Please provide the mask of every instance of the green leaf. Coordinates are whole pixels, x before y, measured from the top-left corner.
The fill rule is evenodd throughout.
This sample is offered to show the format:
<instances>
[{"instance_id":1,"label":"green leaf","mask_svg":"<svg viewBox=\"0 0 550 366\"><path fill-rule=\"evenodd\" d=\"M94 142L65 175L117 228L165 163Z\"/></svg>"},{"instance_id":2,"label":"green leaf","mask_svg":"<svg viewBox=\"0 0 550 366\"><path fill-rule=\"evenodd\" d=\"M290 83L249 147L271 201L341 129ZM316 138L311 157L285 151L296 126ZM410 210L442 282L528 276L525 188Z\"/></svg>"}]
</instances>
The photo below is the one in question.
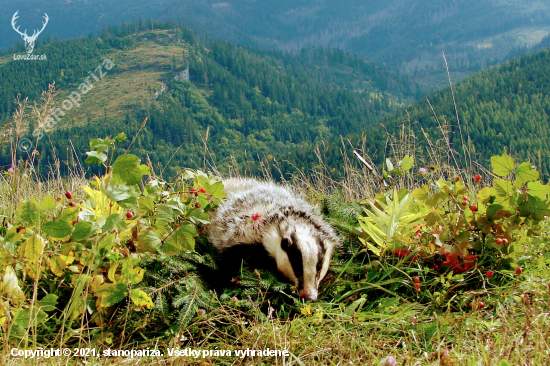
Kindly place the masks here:
<instances>
[{"instance_id":1,"label":"green leaf","mask_svg":"<svg viewBox=\"0 0 550 366\"><path fill-rule=\"evenodd\" d=\"M92 230L92 224L89 222L81 221L83 222L78 222L75 224L73 233L71 239L76 241L87 238L91 234Z\"/></svg>"},{"instance_id":2,"label":"green leaf","mask_svg":"<svg viewBox=\"0 0 550 366\"><path fill-rule=\"evenodd\" d=\"M139 247L141 251L150 251L154 252L158 250L158 249L161 244L161 240L155 232L150 230L146 230L146 231L139 235L138 238Z\"/></svg>"},{"instance_id":3,"label":"green leaf","mask_svg":"<svg viewBox=\"0 0 550 366\"><path fill-rule=\"evenodd\" d=\"M173 209L168 206L164 204L158 206L156 211L157 215L157 220L167 223L175 222L174 221L174 214Z\"/></svg>"},{"instance_id":4,"label":"green leaf","mask_svg":"<svg viewBox=\"0 0 550 366\"><path fill-rule=\"evenodd\" d=\"M122 184L111 183L105 192L105 195L111 200L116 202L123 201L133 196L130 188L126 185Z\"/></svg>"},{"instance_id":5,"label":"green leaf","mask_svg":"<svg viewBox=\"0 0 550 366\"><path fill-rule=\"evenodd\" d=\"M352 316L356 311L358 307L364 303L367 299L365 298L361 298L355 301L347 307L345 311L345 315Z\"/></svg>"},{"instance_id":6,"label":"green leaf","mask_svg":"<svg viewBox=\"0 0 550 366\"><path fill-rule=\"evenodd\" d=\"M387 158L386 161L387 170L390 171L391 171L395 168L394 167L389 158Z\"/></svg>"},{"instance_id":7,"label":"green leaf","mask_svg":"<svg viewBox=\"0 0 550 366\"><path fill-rule=\"evenodd\" d=\"M488 220L493 220L498 211L499 211L503 209L503 206L502 206L498 204L493 204L488 207L486 212L486 216Z\"/></svg>"},{"instance_id":8,"label":"green leaf","mask_svg":"<svg viewBox=\"0 0 550 366\"><path fill-rule=\"evenodd\" d=\"M176 249L188 251L194 251L195 245L195 238L197 235L196 228L187 222L184 222L179 228L175 230L175 231L170 238L175 250Z\"/></svg>"},{"instance_id":9,"label":"green leaf","mask_svg":"<svg viewBox=\"0 0 550 366\"><path fill-rule=\"evenodd\" d=\"M41 227L42 231L54 238L62 238L72 233L73 231L73 226L68 222L64 220L58 219L56 221L52 221L44 223Z\"/></svg>"},{"instance_id":10,"label":"green leaf","mask_svg":"<svg viewBox=\"0 0 550 366\"><path fill-rule=\"evenodd\" d=\"M100 254L105 255L110 252L113 245L113 241L115 237L114 233L111 233L106 236L102 239L100 241L98 245L98 248L100 252Z\"/></svg>"},{"instance_id":11,"label":"green leaf","mask_svg":"<svg viewBox=\"0 0 550 366\"><path fill-rule=\"evenodd\" d=\"M512 181L506 180L506 181L499 179L494 179L493 184L496 194L497 197L502 198L512 195L514 192L514 188L511 182Z\"/></svg>"},{"instance_id":12,"label":"green leaf","mask_svg":"<svg viewBox=\"0 0 550 366\"><path fill-rule=\"evenodd\" d=\"M114 305L121 301L125 298L128 287L126 283L114 284L103 284L99 289L96 294L97 296L101 298L101 307L109 307Z\"/></svg>"},{"instance_id":13,"label":"green leaf","mask_svg":"<svg viewBox=\"0 0 550 366\"><path fill-rule=\"evenodd\" d=\"M18 211L19 218L27 222L32 224L36 224L39 222L40 214L40 208L35 200L28 200L21 204L20 205Z\"/></svg>"},{"instance_id":14,"label":"green leaf","mask_svg":"<svg viewBox=\"0 0 550 366\"><path fill-rule=\"evenodd\" d=\"M38 301L38 303L43 311L51 311L55 310L55 305L56 307L57 303L58 296L53 294L49 294L45 296L45 297Z\"/></svg>"},{"instance_id":15,"label":"green leaf","mask_svg":"<svg viewBox=\"0 0 550 366\"><path fill-rule=\"evenodd\" d=\"M113 141L118 143L123 142L126 138L126 134L123 132L121 133L114 138Z\"/></svg>"},{"instance_id":16,"label":"green leaf","mask_svg":"<svg viewBox=\"0 0 550 366\"><path fill-rule=\"evenodd\" d=\"M108 149L112 141L108 138L102 139L96 138L91 140L90 141L90 148L93 150L97 150L98 153L102 153L105 149Z\"/></svg>"},{"instance_id":17,"label":"green leaf","mask_svg":"<svg viewBox=\"0 0 550 366\"><path fill-rule=\"evenodd\" d=\"M137 184L141 181L142 177L149 174L149 168L144 165L140 165L140 159L136 155L130 154L125 154L119 156L115 161L112 166L113 178L119 183L124 183L128 185L132 185Z\"/></svg>"},{"instance_id":18,"label":"green leaf","mask_svg":"<svg viewBox=\"0 0 550 366\"><path fill-rule=\"evenodd\" d=\"M139 207L138 213L143 214L147 214L153 211L155 207L154 201L152 198L148 197L141 197L138 199Z\"/></svg>"},{"instance_id":19,"label":"green leaf","mask_svg":"<svg viewBox=\"0 0 550 366\"><path fill-rule=\"evenodd\" d=\"M78 218L79 213L81 208L77 207L68 207L63 210L63 211L59 217L58 220L64 220L70 222L76 221Z\"/></svg>"},{"instance_id":20,"label":"green leaf","mask_svg":"<svg viewBox=\"0 0 550 366\"><path fill-rule=\"evenodd\" d=\"M110 267L108 271L108 277L113 283L117 283L116 270L117 272L118 267L120 264L120 262L114 262Z\"/></svg>"},{"instance_id":21,"label":"green leaf","mask_svg":"<svg viewBox=\"0 0 550 366\"><path fill-rule=\"evenodd\" d=\"M494 187L484 187L477 193L478 203L489 204L491 204L494 200L497 195L496 190Z\"/></svg>"},{"instance_id":22,"label":"green leaf","mask_svg":"<svg viewBox=\"0 0 550 366\"><path fill-rule=\"evenodd\" d=\"M424 202L429 198L429 189L427 185L425 185L420 188L418 188L413 191L413 195L414 199Z\"/></svg>"},{"instance_id":23,"label":"green leaf","mask_svg":"<svg viewBox=\"0 0 550 366\"><path fill-rule=\"evenodd\" d=\"M32 264L36 264L40 261L43 252L44 244L42 239L36 235L34 235L27 240L24 244L25 251L24 252L24 256L28 261L28 262Z\"/></svg>"},{"instance_id":24,"label":"green leaf","mask_svg":"<svg viewBox=\"0 0 550 366\"><path fill-rule=\"evenodd\" d=\"M534 182L530 182L527 184L528 190L528 194L539 198L544 201L546 201L547 197L550 193L550 186L542 184L539 180Z\"/></svg>"},{"instance_id":25,"label":"green leaf","mask_svg":"<svg viewBox=\"0 0 550 366\"><path fill-rule=\"evenodd\" d=\"M0 252L0 266L8 266L14 263L15 263L15 258L11 253L5 252Z\"/></svg>"},{"instance_id":26,"label":"green leaf","mask_svg":"<svg viewBox=\"0 0 550 366\"><path fill-rule=\"evenodd\" d=\"M226 195L227 194L223 192L224 188L223 183L221 182L216 182L211 186L209 191L208 193L212 194L213 197L219 199L223 199Z\"/></svg>"},{"instance_id":27,"label":"green leaf","mask_svg":"<svg viewBox=\"0 0 550 366\"><path fill-rule=\"evenodd\" d=\"M133 302L137 306L145 308L150 309L154 308L154 305L151 299L144 291L137 289L133 289L130 293L130 297Z\"/></svg>"},{"instance_id":28,"label":"green leaf","mask_svg":"<svg viewBox=\"0 0 550 366\"><path fill-rule=\"evenodd\" d=\"M187 215L192 222L196 224L197 223L208 224L209 222L209 216L201 209L195 209L190 212Z\"/></svg>"},{"instance_id":29,"label":"green leaf","mask_svg":"<svg viewBox=\"0 0 550 366\"><path fill-rule=\"evenodd\" d=\"M31 313L31 309L19 309L16 314L13 320L15 324L16 324L26 329L33 325L42 323L46 320L47 316L46 312L41 311L37 311L35 307L33 313Z\"/></svg>"},{"instance_id":30,"label":"green leaf","mask_svg":"<svg viewBox=\"0 0 550 366\"><path fill-rule=\"evenodd\" d=\"M407 172L411 169L414 163L414 158L408 155L406 155L403 159L403 160L399 162L399 167L403 170Z\"/></svg>"},{"instance_id":31,"label":"green leaf","mask_svg":"<svg viewBox=\"0 0 550 366\"><path fill-rule=\"evenodd\" d=\"M491 164L493 169L493 173L497 175L502 177L506 176L510 174L514 171L514 161L508 154L504 154L501 156L495 156L491 157Z\"/></svg>"},{"instance_id":32,"label":"green leaf","mask_svg":"<svg viewBox=\"0 0 550 366\"><path fill-rule=\"evenodd\" d=\"M114 230L121 231L126 228L126 224L122 218L122 214L112 214L107 218L105 223L102 228L102 232L106 232Z\"/></svg>"},{"instance_id":33,"label":"green leaf","mask_svg":"<svg viewBox=\"0 0 550 366\"><path fill-rule=\"evenodd\" d=\"M47 194L41 201L41 205L44 210L54 210L56 207L56 202L52 195L51 194Z\"/></svg>"},{"instance_id":34,"label":"green leaf","mask_svg":"<svg viewBox=\"0 0 550 366\"><path fill-rule=\"evenodd\" d=\"M100 165L106 161L107 159L107 155L103 153L99 153L95 151L85 152L88 156L85 160L86 163L91 165L96 164Z\"/></svg>"},{"instance_id":35,"label":"green leaf","mask_svg":"<svg viewBox=\"0 0 550 366\"><path fill-rule=\"evenodd\" d=\"M537 198L532 196L526 195L527 199L519 203L518 207L520 212L520 216L526 217L530 216L536 212L537 208L537 199L540 203L540 199Z\"/></svg>"},{"instance_id":36,"label":"green leaf","mask_svg":"<svg viewBox=\"0 0 550 366\"><path fill-rule=\"evenodd\" d=\"M143 279L143 278L145 271L143 268L135 266L136 267L134 267L130 265L124 265L121 274L122 274L122 278L124 282L130 282L132 285L140 283Z\"/></svg>"},{"instance_id":37,"label":"green leaf","mask_svg":"<svg viewBox=\"0 0 550 366\"><path fill-rule=\"evenodd\" d=\"M54 256L49 260L50 269L54 275L58 276L59 277L63 277L65 273L64 271L67 267L66 261L61 258L58 256Z\"/></svg>"},{"instance_id":38,"label":"green leaf","mask_svg":"<svg viewBox=\"0 0 550 366\"><path fill-rule=\"evenodd\" d=\"M539 179L539 172L534 169L533 170L532 164L528 162L525 162L520 164L516 170L515 177L516 175L516 182L517 182L521 185L527 182L535 181Z\"/></svg>"}]
</instances>

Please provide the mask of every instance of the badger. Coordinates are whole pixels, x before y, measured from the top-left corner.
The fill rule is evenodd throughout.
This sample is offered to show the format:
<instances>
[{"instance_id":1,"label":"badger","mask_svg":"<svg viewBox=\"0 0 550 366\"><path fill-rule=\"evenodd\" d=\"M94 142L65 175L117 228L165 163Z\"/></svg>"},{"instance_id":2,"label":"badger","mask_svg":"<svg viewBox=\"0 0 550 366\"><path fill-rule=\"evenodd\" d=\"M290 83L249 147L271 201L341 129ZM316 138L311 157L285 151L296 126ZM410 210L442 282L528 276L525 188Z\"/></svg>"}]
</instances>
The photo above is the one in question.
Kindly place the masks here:
<instances>
[{"instance_id":1,"label":"badger","mask_svg":"<svg viewBox=\"0 0 550 366\"><path fill-rule=\"evenodd\" d=\"M335 248L340 244L339 239L330 225L325 222L318 210L307 203L291 188L273 183L254 179L232 178L223 181L228 199L211 213L210 223L206 228L209 241L219 252L222 260L230 258L231 249L240 246L249 249L259 245L274 261L279 272L297 286L299 296L307 301L315 301L318 296L318 285L327 273L331 256Z\"/></svg>"}]
</instances>

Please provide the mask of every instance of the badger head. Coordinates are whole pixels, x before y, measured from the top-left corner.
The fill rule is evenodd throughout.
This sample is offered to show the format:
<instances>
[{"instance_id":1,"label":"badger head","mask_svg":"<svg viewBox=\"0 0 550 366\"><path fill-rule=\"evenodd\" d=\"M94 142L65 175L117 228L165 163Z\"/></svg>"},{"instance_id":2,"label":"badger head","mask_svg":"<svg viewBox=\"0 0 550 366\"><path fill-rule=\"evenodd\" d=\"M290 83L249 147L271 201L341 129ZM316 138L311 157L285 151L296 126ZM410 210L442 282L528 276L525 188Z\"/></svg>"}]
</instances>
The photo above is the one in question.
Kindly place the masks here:
<instances>
[{"instance_id":1,"label":"badger head","mask_svg":"<svg viewBox=\"0 0 550 366\"><path fill-rule=\"evenodd\" d=\"M278 270L287 278L295 283L300 297L308 301L315 301L318 296L318 288L319 284L326 274L328 269L330 260L335 244L333 240L315 228L313 225L305 223L299 223L291 226L282 224L277 233L271 237L268 250L276 261Z\"/></svg>"}]
</instances>

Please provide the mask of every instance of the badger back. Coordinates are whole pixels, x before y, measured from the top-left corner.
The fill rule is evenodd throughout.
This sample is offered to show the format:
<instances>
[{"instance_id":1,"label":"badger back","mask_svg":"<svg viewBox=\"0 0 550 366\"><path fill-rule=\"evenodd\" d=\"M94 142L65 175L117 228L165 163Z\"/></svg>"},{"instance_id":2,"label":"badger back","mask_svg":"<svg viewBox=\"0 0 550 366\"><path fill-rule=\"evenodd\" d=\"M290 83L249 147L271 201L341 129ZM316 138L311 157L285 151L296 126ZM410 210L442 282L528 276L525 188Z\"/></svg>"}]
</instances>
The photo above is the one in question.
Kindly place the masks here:
<instances>
[{"instance_id":1,"label":"badger back","mask_svg":"<svg viewBox=\"0 0 550 366\"><path fill-rule=\"evenodd\" d=\"M278 270L296 285L301 297L314 301L317 297L317 289L320 282L327 272L330 259L335 247L339 244L339 239L330 226L322 218L320 214L315 208L308 204L294 191L289 187L285 187L269 182L262 182L252 179L231 179L224 182L225 190L228 194L228 200L219 206L211 215L211 222L207 229L211 243L221 252L237 244L261 244L276 262Z\"/></svg>"}]
</instances>

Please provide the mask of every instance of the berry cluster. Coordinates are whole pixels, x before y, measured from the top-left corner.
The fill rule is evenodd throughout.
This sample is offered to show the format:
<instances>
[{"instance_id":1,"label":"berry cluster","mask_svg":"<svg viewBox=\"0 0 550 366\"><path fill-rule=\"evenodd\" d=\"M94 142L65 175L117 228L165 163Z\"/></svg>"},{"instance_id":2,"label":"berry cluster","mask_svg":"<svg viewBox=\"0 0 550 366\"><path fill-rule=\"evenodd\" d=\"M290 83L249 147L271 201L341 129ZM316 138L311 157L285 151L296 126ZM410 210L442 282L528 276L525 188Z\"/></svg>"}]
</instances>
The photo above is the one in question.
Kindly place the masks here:
<instances>
[{"instance_id":1,"label":"berry cluster","mask_svg":"<svg viewBox=\"0 0 550 366\"><path fill-rule=\"evenodd\" d=\"M468 204L468 198L467 196L463 196L463 199L462 206L465 206L465 208ZM476 212L477 211L477 207L476 205L472 205L471 204L470 209L472 212Z\"/></svg>"}]
</instances>

